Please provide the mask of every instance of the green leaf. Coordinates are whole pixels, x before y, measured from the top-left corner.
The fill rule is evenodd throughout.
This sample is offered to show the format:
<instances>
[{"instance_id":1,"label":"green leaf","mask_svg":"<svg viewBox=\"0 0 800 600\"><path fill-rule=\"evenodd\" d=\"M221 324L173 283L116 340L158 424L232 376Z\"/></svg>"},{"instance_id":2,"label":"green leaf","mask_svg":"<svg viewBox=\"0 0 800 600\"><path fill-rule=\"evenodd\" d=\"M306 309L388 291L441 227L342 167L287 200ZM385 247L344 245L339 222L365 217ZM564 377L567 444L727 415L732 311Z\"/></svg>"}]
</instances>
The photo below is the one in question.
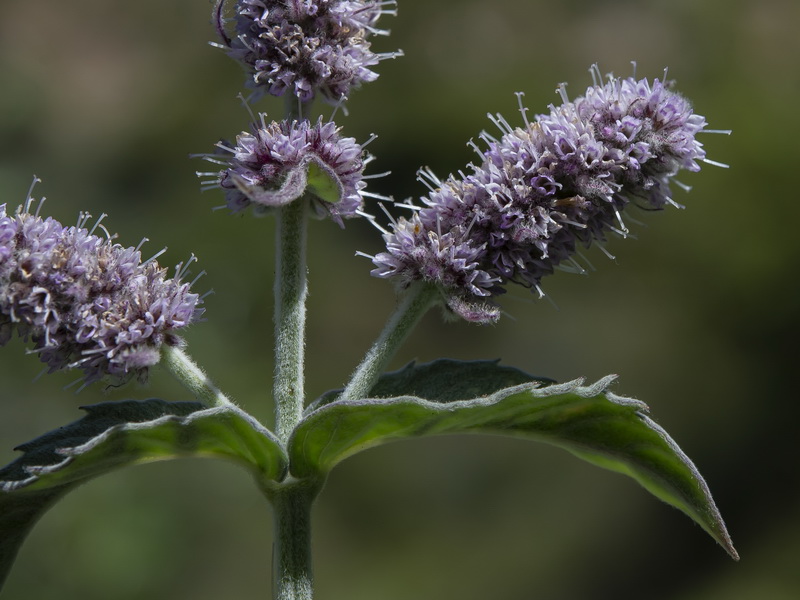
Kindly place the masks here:
<instances>
[{"instance_id":1,"label":"green leaf","mask_svg":"<svg viewBox=\"0 0 800 600\"><path fill-rule=\"evenodd\" d=\"M308 162L307 171L307 181L308 189L319 198L324 201L335 204L342 200L344 192L343 186L338 176L333 169L313 155Z\"/></svg>"},{"instance_id":2,"label":"green leaf","mask_svg":"<svg viewBox=\"0 0 800 600\"><path fill-rule=\"evenodd\" d=\"M516 368L498 365L499 360L460 361L449 359L440 359L435 361L418 365L414 361L397 371L384 374L371 389L370 396L374 398L388 398L400 396L418 396L430 401L442 403L464 400L491 394L502 388L524 383L537 382L543 385L557 383L552 379L532 376ZM306 409L306 414L336 400L342 390L332 390L324 394Z\"/></svg>"},{"instance_id":3,"label":"green leaf","mask_svg":"<svg viewBox=\"0 0 800 600\"><path fill-rule=\"evenodd\" d=\"M488 362L458 363L454 361L437 361L427 365L410 365L399 372L386 375L373 387L374 397L352 401L323 401L335 397L334 393L326 394L298 425L289 443L291 470L296 477L306 477L327 472L343 459L359 451L393 440L436 434L482 433L521 437L559 446L592 463L630 476L659 498L681 510L700 525L736 559L739 559L706 484L697 469L667 433L646 416L647 406L639 401L618 396L607 390L615 376L607 377L590 386L582 386L583 380L547 385L519 371ZM388 391L400 393L395 397L376 397ZM470 389L480 392L469 399L464 396ZM440 380L436 375L437 369L443 373Z\"/></svg>"},{"instance_id":4,"label":"green leaf","mask_svg":"<svg viewBox=\"0 0 800 600\"><path fill-rule=\"evenodd\" d=\"M17 447L25 454L0 470L0 588L19 548L35 522L61 497L76 486L94 477L124 466L188 456L218 457L233 460L254 471L260 481L281 480L286 473L287 463L285 452L275 436L242 410L232 406L208 408L197 402L168 402L152 399L144 401L109 402L83 407L87 414L83 418Z\"/></svg>"}]
</instances>

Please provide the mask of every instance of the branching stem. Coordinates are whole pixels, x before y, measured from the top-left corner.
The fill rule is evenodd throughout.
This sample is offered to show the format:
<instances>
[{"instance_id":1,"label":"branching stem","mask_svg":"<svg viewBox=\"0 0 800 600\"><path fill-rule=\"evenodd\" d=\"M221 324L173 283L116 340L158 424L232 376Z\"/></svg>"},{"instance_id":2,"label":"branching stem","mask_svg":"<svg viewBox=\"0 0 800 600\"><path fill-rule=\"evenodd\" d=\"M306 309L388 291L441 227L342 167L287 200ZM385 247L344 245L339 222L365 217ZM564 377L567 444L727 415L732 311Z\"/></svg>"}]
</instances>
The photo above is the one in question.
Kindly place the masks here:
<instances>
[{"instance_id":1,"label":"branching stem","mask_svg":"<svg viewBox=\"0 0 800 600\"><path fill-rule=\"evenodd\" d=\"M425 313L435 304L439 291L432 285L419 282L411 286L402 296L396 309L378 338L354 373L350 381L339 399L353 400L365 398L387 366L392 357Z\"/></svg>"},{"instance_id":2,"label":"branching stem","mask_svg":"<svg viewBox=\"0 0 800 600\"><path fill-rule=\"evenodd\" d=\"M162 348L162 365L197 398L211 406L225 406L233 404L213 383L210 379L200 368L181 348L164 344Z\"/></svg>"}]
</instances>

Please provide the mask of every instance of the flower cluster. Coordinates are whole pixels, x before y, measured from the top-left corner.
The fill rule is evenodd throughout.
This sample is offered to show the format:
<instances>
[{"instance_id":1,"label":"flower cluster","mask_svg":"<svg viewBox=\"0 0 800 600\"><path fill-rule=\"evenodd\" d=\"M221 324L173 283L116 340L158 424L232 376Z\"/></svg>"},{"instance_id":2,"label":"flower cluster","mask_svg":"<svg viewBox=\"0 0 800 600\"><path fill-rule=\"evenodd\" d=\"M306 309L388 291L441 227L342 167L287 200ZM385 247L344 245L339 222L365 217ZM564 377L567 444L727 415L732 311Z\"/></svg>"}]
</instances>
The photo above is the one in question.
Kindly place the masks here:
<instances>
[{"instance_id":1,"label":"flower cluster","mask_svg":"<svg viewBox=\"0 0 800 600\"><path fill-rule=\"evenodd\" d=\"M217 187L225 189L226 203L231 211L238 212L251 205L260 210L281 206L293 201L308 191L313 196L315 209L322 216L327 215L341 225L343 218L352 217L363 206L362 191L366 186L363 180L363 171L368 160L364 156L364 149L353 138L341 137L335 123L319 120L313 125L306 120L296 121L266 122L266 115L261 114L260 124L254 123L251 132L242 132L236 139L236 144L231 147L223 143L217 144L223 155L217 154L203 156L215 164L221 162L227 167L219 172L197 173L212 178L204 183L205 189Z\"/></svg>"},{"instance_id":2,"label":"flower cluster","mask_svg":"<svg viewBox=\"0 0 800 600\"><path fill-rule=\"evenodd\" d=\"M603 85L596 67L592 69L595 84L583 96L569 102L562 86L563 104L529 122L521 108L525 127L513 128L501 117L492 118L503 134L499 139L481 133L488 147L479 151L480 165L470 165L471 172L439 181L431 172L422 172L432 182L430 193L409 219L400 218L384 237L388 249L374 257L374 276L397 279L403 287L420 280L439 286L448 308L469 321L492 322L500 316L492 297L504 292L505 283L516 282L541 292L540 279L560 266L582 271L574 256L579 247L603 242L609 231L625 236L627 232L621 213L630 202L652 210L674 203L670 196L669 179L681 169L697 171L706 154L695 136L707 126L704 117L694 114L688 102L661 81L612 78Z\"/></svg>"},{"instance_id":3,"label":"flower cluster","mask_svg":"<svg viewBox=\"0 0 800 600\"><path fill-rule=\"evenodd\" d=\"M370 50L369 36L388 33L375 27L381 14L396 14L394 1L318 0L235 0L235 31L229 36L223 16L224 0L217 0L213 18L223 46L230 56L244 65L249 75L248 85L259 93L281 96L288 92L305 102L314 98L318 92L327 100L337 102L347 96L351 88L376 79L378 75L370 69L383 59L394 57L400 53L375 54Z\"/></svg>"},{"instance_id":4,"label":"flower cluster","mask_svg":"<svg viewBox=\"0 0 800 600\"><path fill-rule=\"evenodd\" d=\"M90 232L83 227L90 216L83 213L76 226L66 227L50 217L45 219L30 213L31 198L12 215L6 214L6 204L0 206L0 346L7 344L15 330L22 338L33 342L35 350L51 372L67 368L81 368L87 384L105 377L115 384L134 378L145 379L149 367L159 362L161 344L177 345L182 342L175 332L196 320L202 313L199 296L189 291L190 285L180 281L185 268L173 279L152 259L143 263L138 248L126 248L93 234L99 223Z\"/></svg>"}]
</instances>

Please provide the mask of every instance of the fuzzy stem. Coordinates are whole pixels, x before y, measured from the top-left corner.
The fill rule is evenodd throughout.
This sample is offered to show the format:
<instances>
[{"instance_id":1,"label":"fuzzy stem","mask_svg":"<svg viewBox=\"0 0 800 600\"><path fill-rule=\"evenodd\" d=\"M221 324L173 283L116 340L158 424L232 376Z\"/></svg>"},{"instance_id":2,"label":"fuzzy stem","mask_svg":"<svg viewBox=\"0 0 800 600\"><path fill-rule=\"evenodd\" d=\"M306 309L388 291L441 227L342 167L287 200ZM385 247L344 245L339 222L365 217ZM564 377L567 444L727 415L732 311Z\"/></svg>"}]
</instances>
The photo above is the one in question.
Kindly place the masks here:
<instances>
[{"instance_id":1,"label":"fuzzy stem","mask_svg":"<svg viewBox=\"0 0 800 600\"><path fill-rule=\"evenodd\" d=\"M277 210L277 247L275 289L275 373L273 389L276 406L276 434L283 444L287 443L292 431L301 418L304 401L305 302L307 293L306 266L306 215L308 202L306 198L301 198Z\"/></svg>"},{"instance_id":2,"label":"fuzzy stem","mask_svg":"<svg viewBox=\"0 0 800 600\"><path fill-rule=\"evenodd\" d=\"M398 349L422 317L436 303L439 293L435 286L423 283L416 283L406 291L399 304L378 338L354 373L349 383L339 398L343 400L353 400L365 398Z\"/></svg>"},{"instance_id":3,"label":"fuzzy stem","mask_svg":"<svg viewBox=\"0 0 800 600\"><path fill-rule=\"evenodd\" d=\"M311 551L311 508L320 486L308 481L290 481L271 491L269 497L273 507L274 538L273 549L273 600L311 600L313 593L313 587Z\"/></svg>"},{"instance_id":4,"label":"fuzzy stem","mask_svg":"<svg viewBox=\"0 0 800 600\"><path fill-rule=\"evenodd\" d=\"M211 406L228 406L232 403L213 383L210 379L200 368L181 348L164 344L161 349L162 357L162 365L179 381L192 392L194 396Z\"/></svg>"}]
</instances>

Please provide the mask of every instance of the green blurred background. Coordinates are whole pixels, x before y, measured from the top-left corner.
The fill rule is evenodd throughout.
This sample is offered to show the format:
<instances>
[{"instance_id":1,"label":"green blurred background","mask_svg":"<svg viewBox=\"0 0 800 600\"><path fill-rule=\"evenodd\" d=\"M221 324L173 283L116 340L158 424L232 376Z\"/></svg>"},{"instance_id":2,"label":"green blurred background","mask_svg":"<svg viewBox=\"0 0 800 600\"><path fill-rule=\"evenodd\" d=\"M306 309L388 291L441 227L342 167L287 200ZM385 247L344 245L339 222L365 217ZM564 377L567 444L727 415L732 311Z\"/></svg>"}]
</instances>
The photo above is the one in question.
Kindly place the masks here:
<instances>
[{"instance_id":1,"label":"green blurred background","mask_svg":"<svg viewBox=\"0 0 800 600\"><path fill-rule=\"evenodd\" d=\"M373 172L393 171L370 188L400 198L423 194L414 172L424 164L443 176L474 158L464 143L491 125L484 115L497 111L519 124L514 91L523 91L531 112L544 112L561 80L573 97L589 84L588 66L627 75L636 59L640 76L660 77L665 67L713 128L733 128L733 136L704 136L710 158L732 165L680 177L695 188L675 197L689 208L646 216L637 240L610 242L615 261L590 253L598 272L588 277L558 274L543 283L558 309L517 289L503 304L510 315L492 328L445 322L432 312L394 361L499 358L507 364L560 380L620 373L617 392L644 400L705 474L743 559L737 565L686 517L649 496L632 481L588 465L555 448L502 438L454 437L398 443L357 455L336 468L315 510L315 566L319 599L491 599L505 600L606 598L780 600L800 597L800 478L797 466L797 288L799 202L796 198L800 89L800 6L795 0L526 2L510 0L400 1L400 16L382 21L394 34L374 42L380 52L403 48L406 57L379 65L380 80L355 93L339 121L359 141L375 132ZM205 42L213 38L208 0L38 0L0 0L0 201L13 207L23 200L34 173L44 179L34 194L48 196L45 212L70 223L80 210L111 215L105 223L128 246L147 236L152 254L167 244L166 265L196 254L207 273L198 287L217 291L207 299L207 321L188 332L189 351L227 392L264 421L270 422L272 221L210 211L223 200L217 191L200 194L194 172L206 164L187 157L244 128L248 117L235 96L243 84L239 67ZM246 599L269 597L271 523L269 509L245 473L228 463L180 461L124 470L80 488L43 518L23 548L4 592L7 599ZM328 221L311 225L308 386L310 397L343 383L393 308L392 286L369 276L370 262L353 253L380 251L380 236L363 222L349 222L344 232ZM78 376L72 373L34 379L42 367L16 339L0 351L0 462L14 459L13 446L80 416L77 406L112 399L155 396L178 400L188 395L158 371L147 389L61 391ZM279 118L283 103L271 98L257 107Z\"/></svg>"}]
</instances>

